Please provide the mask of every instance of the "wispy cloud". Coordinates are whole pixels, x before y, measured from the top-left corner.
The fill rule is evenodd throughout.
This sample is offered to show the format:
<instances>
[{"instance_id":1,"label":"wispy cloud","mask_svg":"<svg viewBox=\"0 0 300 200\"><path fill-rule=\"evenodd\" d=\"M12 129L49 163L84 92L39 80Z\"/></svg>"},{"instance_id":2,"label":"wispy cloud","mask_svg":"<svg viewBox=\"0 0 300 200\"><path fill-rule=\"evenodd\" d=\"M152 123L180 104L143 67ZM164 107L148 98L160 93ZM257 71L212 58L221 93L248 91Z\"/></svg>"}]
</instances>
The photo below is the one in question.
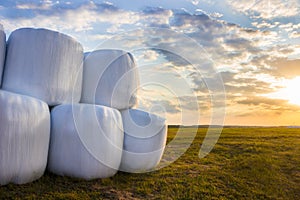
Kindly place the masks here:
<instances>
[{"instance_id":1,"label":"wispy cloud","mask_svg":"<svg viewBox=\"0 0 300 200\"><path fill-rule=\"evenodd\" d=\"M232 0L227 0L228 4L234 8L236 10L252 17L253 18L258 18L271 19L281 17L286 17L295 16L299 15L300 10L299 9L299 1L295 0L288 0L290 1L282 0L242 0L238 1Z\"/></svg>"}]
</instances>

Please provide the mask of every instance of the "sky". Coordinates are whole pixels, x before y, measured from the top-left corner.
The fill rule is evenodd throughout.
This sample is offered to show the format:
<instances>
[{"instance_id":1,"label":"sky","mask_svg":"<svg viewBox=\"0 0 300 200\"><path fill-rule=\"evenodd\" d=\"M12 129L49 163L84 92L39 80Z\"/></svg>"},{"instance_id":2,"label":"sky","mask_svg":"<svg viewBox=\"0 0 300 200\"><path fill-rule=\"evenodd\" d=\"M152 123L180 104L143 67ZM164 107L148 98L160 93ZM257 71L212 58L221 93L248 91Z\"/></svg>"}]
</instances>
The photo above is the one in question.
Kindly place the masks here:
<instances>
[{"instance_id":1,"label":"sky","mask_svg":"<svg viewBox=\"0 0 300 200\"><path fill-rule=\"evenodd\" d=\"M204 124L247 125L300 125L300 0L146 0L113 0L103 1L97 0L91 1L83 0L68 1L64 0L58 1L52 0L36 1L21 0L17 1L1 0L0 5L0 21L8 37L11 32L18 28L27 27L46 28L64 33L73 37L82 44L86 52L104 48L121 49L128 51L133 54L139 67L141 86L139 90L139 103L138 108L166 117L168 124L181 124L185 125Z\"/></svg>"}]
</instances>

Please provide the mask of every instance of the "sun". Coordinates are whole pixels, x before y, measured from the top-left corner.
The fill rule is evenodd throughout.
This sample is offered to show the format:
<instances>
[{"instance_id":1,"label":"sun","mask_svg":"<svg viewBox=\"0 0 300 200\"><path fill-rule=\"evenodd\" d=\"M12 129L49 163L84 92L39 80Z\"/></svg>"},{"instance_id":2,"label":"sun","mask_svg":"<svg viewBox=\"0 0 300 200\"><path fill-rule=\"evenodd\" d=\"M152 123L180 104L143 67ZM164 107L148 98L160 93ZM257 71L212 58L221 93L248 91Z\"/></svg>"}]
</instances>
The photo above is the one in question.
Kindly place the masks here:
<instances>
[{"instance_id":1,"label":"sun","mask_svg":"<svg viewBox=\"0 0 300 200\"><path fill-rule=\"evenodd\" d=\"M300 76L295 78L294 79L286 80L284 85L286 86L277 92L271 94L270 97L275 98L283 99L288 100L289 103L292 104L299 105L300 107Z\"/></svg>"},{"instance_id":2,"label":"sun","mask_svg":"<svg viewBox=\"0 0 300 200\"><path fill-rule=\"evenodd\" d=\"M289 103L293 104L300 105L300 77L297 77L287 82L286 88L283 89L283 95L286 95L287 100L289 100Z\"/></svg>"}]
</instances>

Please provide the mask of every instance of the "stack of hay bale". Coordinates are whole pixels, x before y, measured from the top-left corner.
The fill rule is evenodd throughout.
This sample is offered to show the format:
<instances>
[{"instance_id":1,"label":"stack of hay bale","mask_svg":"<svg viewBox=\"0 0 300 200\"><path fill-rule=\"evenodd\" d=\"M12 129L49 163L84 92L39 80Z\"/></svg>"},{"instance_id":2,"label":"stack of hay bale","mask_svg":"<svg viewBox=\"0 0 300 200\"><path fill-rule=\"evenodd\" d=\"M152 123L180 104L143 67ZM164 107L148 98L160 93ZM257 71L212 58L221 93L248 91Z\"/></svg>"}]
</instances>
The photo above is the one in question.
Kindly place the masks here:
<instances>
[{"instance_id":1,"label":"stack of hay bale","mask_svg":"<svg viewBox=\"0 0 300 200\"><path fill-rule=\"evenodd\" d=\"M87 179L101 178L113 176L118 170L129 172L143 172L155 168L159 162L163 153L166 142L166 127L165 120L157 116L140 110L132 109L137 103L137 88L139 88L139 81L138 70L131 54L120 50L99 50L84 54L81 44L70 37L60 33L45 29L22 28L12 32L6 44L5 34L1 26L0 35L0 79L3 75L0 96L0 186L11 182L19 184L31 182L41 177L46 169L56 174Z\"/></svg>"}]
</instances>

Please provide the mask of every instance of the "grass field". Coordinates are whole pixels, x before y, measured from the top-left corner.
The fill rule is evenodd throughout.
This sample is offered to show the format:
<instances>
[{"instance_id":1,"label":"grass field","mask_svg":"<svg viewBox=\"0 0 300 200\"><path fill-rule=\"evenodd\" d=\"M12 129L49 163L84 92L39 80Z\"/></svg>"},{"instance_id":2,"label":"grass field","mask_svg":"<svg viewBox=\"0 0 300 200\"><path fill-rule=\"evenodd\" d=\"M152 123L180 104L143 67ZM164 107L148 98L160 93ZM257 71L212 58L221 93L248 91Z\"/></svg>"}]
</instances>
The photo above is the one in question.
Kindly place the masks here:
<instances>
[{"instance_id":1,"label":"grass field","mask_svg":"<svg viewBox=\"0 0 300 200\"><path fill-rule=\"evenodd\" d=\"M224 128L220 138L213 150L206 158L199 159L198 155L201 143L206 133L207 128L200 128L193 143L184 155L169 166L154 172L142 174L132 174L120 172L111 178L89 181L58 176L47 173L39 180L29 184L0 186L0 199L97 199L214 199L300 199L300 129L278 128ZM177 132L177 128L171 127L168 133L168 141L172 139ZM194 131L190 128L184 128L182 132Z\"/></svg>"}]
</instances>

